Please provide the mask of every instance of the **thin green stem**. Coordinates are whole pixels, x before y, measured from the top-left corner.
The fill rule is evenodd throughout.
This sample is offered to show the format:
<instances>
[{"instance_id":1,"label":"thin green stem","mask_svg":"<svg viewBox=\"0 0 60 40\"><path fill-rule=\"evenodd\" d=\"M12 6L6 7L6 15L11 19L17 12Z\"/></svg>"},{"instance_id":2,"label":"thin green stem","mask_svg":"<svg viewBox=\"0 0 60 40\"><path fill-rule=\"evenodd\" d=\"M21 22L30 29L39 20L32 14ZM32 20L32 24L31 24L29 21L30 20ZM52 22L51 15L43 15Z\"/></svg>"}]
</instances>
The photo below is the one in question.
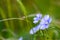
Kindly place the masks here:
<instances>
[{"instance_id":1,"label":"thin green stem","mask_svg":"<svg viewBox=\"0 0 60 40\"><path fill-rule=\"evenodd\" d=\"M26 15L27 17L27 12L25 7L21 1L19 0L16 1L20 4L21 9L24 14L26 19L27 25L29 28L27 29L31 29L30 28L28 24L30 24L30 26L32 26L30 20L29 22L27 18Z\"/></svg>"}]
</instances>

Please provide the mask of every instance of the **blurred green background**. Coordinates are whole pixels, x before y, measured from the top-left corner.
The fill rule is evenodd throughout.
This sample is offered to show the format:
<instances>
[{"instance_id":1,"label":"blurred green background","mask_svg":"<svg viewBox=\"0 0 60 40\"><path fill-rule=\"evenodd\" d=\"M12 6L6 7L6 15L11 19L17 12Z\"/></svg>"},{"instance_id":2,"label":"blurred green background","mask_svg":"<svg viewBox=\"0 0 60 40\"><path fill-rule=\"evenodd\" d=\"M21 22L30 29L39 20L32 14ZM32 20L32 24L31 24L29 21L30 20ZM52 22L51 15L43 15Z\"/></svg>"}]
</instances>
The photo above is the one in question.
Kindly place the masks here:
<instances>
[{"instance_id":1,"label":"blurred green background","mask_svg":"<svg viewBox=\"0 0 60 40\"><path fill-rule=\"evenodd\" d=\"M25 39L23 40L60 40L60 0L0 0L0 20L2 20L12 18L22 18L24 16L27 18L25 18L22 20L15 19L3 21L0 21L0 40L18 40L21 36ZM34 16L30 17L26 17L27 16L35 14L37 14L38 13L42 13L43 15L48 14L53 17L51 18L53 19L51 24L48 29L43 30L39 30L36 34L32 35L29 34L30 29L37 25L38 24L33 24L33 20Z\"/></svg>"}]
</instances>

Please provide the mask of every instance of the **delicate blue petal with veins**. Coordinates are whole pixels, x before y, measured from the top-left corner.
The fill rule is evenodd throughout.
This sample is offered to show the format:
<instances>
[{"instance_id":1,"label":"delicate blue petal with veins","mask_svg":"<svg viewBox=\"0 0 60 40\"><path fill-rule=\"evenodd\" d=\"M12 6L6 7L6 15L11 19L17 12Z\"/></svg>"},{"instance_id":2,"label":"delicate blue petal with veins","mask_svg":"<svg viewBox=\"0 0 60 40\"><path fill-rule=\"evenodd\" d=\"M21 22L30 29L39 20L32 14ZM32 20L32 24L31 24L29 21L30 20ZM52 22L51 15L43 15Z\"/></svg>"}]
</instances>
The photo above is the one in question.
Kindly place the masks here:
<instances>
[{"instance_id":1,"label":"delicate blue petal with veins","mask_svg":"<svg viewBox=\"0 0 60 40\"><path fill-rule=\"evenodd\" d=\"M43 30L47 28L48 28L49 25L45 24L43 25L41 25L40 29Z\"/></svg>"},{"instance_id":2,"label":"delicate blue petal with veins","mask_svg":"<svg viewBox=\"0 0 60 40\"><path fill-rule=\"evenodd\" d=\"M43 19L45 20L49 19L49 15L45 15Z\"/></svg>"},{"instance_id":3,"label":"delicate blue petal with veins","mask_svg":"<svg viewBox=\"0 0 60 40\"><path fill-rule=\"evenodd\" d=\"M41 27L39 28L41 29L44 30L42 29L48 28L48 27L52 20L53 19L48 16L50 15L45 15L44 18L43 17L40 23Z\"/></svg>"},{"instance_id":4,"label":"delicate blue petal with veins","mask_svg":"<svg viewBox=\"0 0 60 40\"><path fill-rule=\"evenodd\" d=\"M39 21L34 21L32 22L36 24L38 22Z\"/></svg>"},{"instance_id":5,"label":"delicate blue petal with veins","mask_svg":"<svg viewBox=\"0 0 60 40\"><path fill-rule=\"evenodd\" d=\"M36 17L35 16L34 21L38 21L39 19L40 18Z\"/></svg>"},{"instance_id":6,"label":"delicate blue petal with veins","mask_svg":"<svg viewBox=\"0 0 60 40\"><path fill-rule=\"evenodd\" d=\"M35 27L30 30L30 34L34 34L35 33L39 30L40 26L41 25L39 25Z\"/></svg>"},{"instance_id":7,"label":"delicate blue petal with veins","mask_svg":"<svg viewBox=\"0 0 60 40\"><path fill-rule=\"evenodd\" d=\"M43 17L40 23L41 24L46 24L51 23L52 20L50 16L49 18L49 15L45 15L44 18Z\"/></svg>"},{"instance_id":8,"label":"delicate blue petal with veins","mask_svg":"<svg viewBox=\"0 0 60 40\"><path fill-rule=\"evenodd\" d=\"M37 14L36 17L41 18L42 16L42 14Z\"/></svg>"},{"instance_id":9,"label":"delicate blue petal with veins","mask_svg":"<svg viewBox=\"0 0 60 40\"><path fill-rule=\"evenodd\" d=\"M51 16L48 21L50 24L52 20Z\"/></svg>"},{"instance_id":10,"label":"delicate blue petal with veins","mask_svg":"<svg viewBox=\"0 0 60 40\"><path fill-rule=\"evenodd\" d=\"M43 14L37 14L35 18L34 19L33 23L35 23L36 24L40 19L41 21L42 15Z\"/></svg>"}]
</instances>

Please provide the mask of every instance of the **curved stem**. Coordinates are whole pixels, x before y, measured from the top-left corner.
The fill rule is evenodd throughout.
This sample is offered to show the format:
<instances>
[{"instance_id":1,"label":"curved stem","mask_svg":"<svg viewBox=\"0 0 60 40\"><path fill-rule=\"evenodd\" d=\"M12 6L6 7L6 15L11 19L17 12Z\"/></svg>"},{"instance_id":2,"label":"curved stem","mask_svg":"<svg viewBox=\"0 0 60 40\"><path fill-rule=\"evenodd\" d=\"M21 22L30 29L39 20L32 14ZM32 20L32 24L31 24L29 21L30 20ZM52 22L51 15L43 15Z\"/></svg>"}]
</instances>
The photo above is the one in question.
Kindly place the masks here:
<instances>
[{"instance_id":1,"label":"curved stem","mask_svg":"<svg viewBox=\"0 0 60 40\"><path fill-rule=\"evenodd\" d=\"M32 14L25 17L24 15L22 18L11 18L0 20L0 22L11 20L17 20L15 19L20 20L24 20L24 18L28 17L32 17L36 15L37 14Z\"/></svg>"}]
</instances>

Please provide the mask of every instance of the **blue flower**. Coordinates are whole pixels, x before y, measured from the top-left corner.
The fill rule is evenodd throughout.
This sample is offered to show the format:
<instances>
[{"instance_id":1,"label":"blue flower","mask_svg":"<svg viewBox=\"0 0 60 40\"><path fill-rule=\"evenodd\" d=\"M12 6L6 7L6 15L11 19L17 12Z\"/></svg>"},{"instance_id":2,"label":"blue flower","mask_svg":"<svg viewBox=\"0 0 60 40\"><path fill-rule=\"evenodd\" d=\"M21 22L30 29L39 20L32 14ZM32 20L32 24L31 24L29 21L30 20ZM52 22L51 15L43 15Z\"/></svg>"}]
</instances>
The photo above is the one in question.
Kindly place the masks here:
<instances>
[{"instance_id":1,"label":"blue flower","mask_svg":"<svg viewBox=\"0 0 60 40\"><path fill-rule=\"evenodd\" d=\"M45 15L44 18L43 17L40 23L41 27L40 25L40 29L45 30L43 29L48 28L50 23L51 23L52 19L53 18L49 17L49 15Z\"/></svg>"},{"instance_id":2,"label":"blue flower","mask_svg":"<svg viewBox=\"0 0 60 40\"><path fill-rule=\"evenodd\" d=\"M42 15L41 17L40 14L37 14L35 18L34 19L34 23L36 23L40 20L42 21L35 27L30 30L30 34L34 34L35 33L39 30L43 30L49 27L50 22L51 24L52 18L48 16L50 15L45 15L41 20Z\"/></svg>"},{"instance_id":3,"label":"blue flower","mask_svg":"<svg viewBox=\"0 0 60 40\"><path fill-rule=\"evenodd\" d=\"M34 19L33 23L36 23L34 24L38 23L39 19L40 21L42 17L42 14L37 14L35 18Z\"/></svg>"}]
</instances>

